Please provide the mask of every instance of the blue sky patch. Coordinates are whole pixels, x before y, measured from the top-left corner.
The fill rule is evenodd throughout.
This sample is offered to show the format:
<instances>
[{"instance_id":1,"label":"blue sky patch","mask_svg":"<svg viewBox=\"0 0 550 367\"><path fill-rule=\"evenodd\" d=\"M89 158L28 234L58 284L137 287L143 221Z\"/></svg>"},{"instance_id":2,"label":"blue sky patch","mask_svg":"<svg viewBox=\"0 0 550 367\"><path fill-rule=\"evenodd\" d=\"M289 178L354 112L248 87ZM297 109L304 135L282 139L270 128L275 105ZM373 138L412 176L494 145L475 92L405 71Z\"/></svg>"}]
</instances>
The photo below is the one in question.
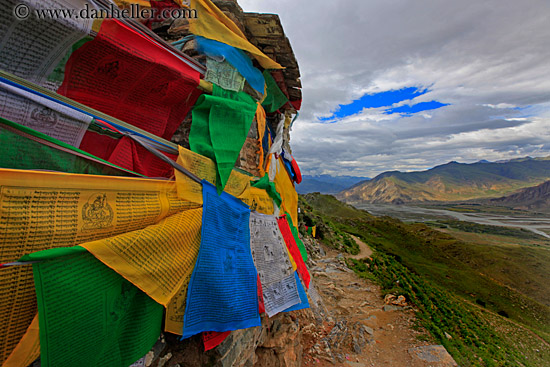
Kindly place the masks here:
<instances>
[{"instance_id":1,"label":"blue sky patch","mask_svg":"<svg viewBox=\"0 0 550 367\"><path fill-rule=\"evenodd\" d=\"M419 96L426 94L430 90L426 88L422 89L414 87L408 87L397 90L392 90L371 94L366 94L349 104L341 105L335 110L331 116L318 118L321 121L328 121L342 118L356 114L367 108L372 108L389 107L396 103L407 100L411 100ZM412 106L402 106L392 109L388 109L384 112L388 114L397 113L411 114L413 113L442 107L447 105L436 101L422 102Z\"/></svg>"},{"instance_id":2,"label":"blue sky patch","mask_svg":"<svg viewBox=\"0 0 550 367\"><path fill-rule=\"evenodd\" d=\"M387 109L384 113L389 114L397 113L401 114L410 115L414 113L420 112L424 111L437 109L449 105L436 101L431 101L429 102L422 102L412 105L405 105L394 108Z\"/></svg>"}]
</instances>

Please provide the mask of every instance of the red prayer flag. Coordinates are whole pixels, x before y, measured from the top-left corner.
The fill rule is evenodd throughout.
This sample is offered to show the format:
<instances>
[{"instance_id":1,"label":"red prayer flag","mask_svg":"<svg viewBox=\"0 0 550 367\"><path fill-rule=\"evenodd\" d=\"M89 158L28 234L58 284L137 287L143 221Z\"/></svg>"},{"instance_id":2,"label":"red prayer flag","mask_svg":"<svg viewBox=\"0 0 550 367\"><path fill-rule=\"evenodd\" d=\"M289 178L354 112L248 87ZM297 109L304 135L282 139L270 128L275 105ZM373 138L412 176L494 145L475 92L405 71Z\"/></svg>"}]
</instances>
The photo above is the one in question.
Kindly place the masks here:
<instances>
[{"instance_id":1,"label":"red prayer flag","mask_svg":"<svg viewBox=\"0 0 550 367\"><path fill-rule=\"evenodd\" d=\"M182 8L171 0L157 0L150 2L151 8L156 11L154 13L154 18L147 19L144 23L147 27L152 28L152 24L155 22L160 22L166 19L162 17L163 14L163 10L168 9L180 9Z\"/></svg>"},{"instance_id":2,"label":"red prayer flag","mask_svg":"<svg viewBox=\"0 0 550 367\"><path fill-rule=\"evenodd\" d=\"M173 174L173 167L159 159L133 140L127 137L123 137L120 139L115 139L89 131L85 135L80 146L80 149L99 157L119 166L150 177L171 177ZM177 156L164 153L166 156L175 161Z\"/></svg>"},{"instance_id":3,"label":"red prayer flag","mask_svg":"<svg viewBox=\"0 0 550 367\"><path fill-rule=\"evenodd\" d=\"M278 218L278 223L280 230L288 249L294 260L297 266L297 271L305 285L309 290L310 279L310 275L305 264L303 260L300 252L293 236L287 220L286 215Z\"/></svg>"},{"instance_id":4,"label":"red prayer flag","mask_svg":"<svg viewBox=\"0 0 550 367\"><path fill-rule=\"evenodd\" d=\"M259 304L259 314L265 313L265 306L263 297L263 293L259 275L258 274L257 283L258 302Z\"/></svg>"},{"instance_id":5,"label":"red prayer flag","mask_svg":"<svg viewBox=\"0 0 550 367\"><path fill-rule=\"evenodd\" d=\"M59 88L58 93L168 140L170 139L201 93L198 88L200 73L171 53L153 41L131 29L116 19L107 19L102 22L99 34L92 40L86 43L72 53L65 67L65 75L63 83Z\"/></svg>"},{"instance_id":6,"label":"red prayer flag","mask_svg":"<svg viewBox=\"0 0 550 367\"><path fill-rule=\"evenodd\" d=\"M212 331L208 332L203 332L202 334L205 350L206 351L207 351L214 348L223 342L230 333L232 331L221 332L217 332Z\"/></svg>"},{"instance_id":7,"label":"red prayer flag","mask_svg":"<svg viewBox=\"0 0 550 367\"><path fill-rule=\"evenodd\" d=\"M107 19L102 22L99 34L92 40L86 43L72 53L65 67L65 77L58 93L168 140L170 139L201 93L197 88L201 74L153 41L131 29L116 19ZM115 139L88 131L83 138L80 148L110 162L150 177L170 177L173 173L173 168L127 138Z\"/></svg>"},{"instance_id":8,"label":"red prayer flag","mask_svg":"<svg viewBox=\"0 0 550 367\"><path fill-rule=\"evenodd\" d=\"M302 102L302 99L298 100L296 100L290 101L290 104L298 111L300 110Z\"/></svg>"}]
</instances>

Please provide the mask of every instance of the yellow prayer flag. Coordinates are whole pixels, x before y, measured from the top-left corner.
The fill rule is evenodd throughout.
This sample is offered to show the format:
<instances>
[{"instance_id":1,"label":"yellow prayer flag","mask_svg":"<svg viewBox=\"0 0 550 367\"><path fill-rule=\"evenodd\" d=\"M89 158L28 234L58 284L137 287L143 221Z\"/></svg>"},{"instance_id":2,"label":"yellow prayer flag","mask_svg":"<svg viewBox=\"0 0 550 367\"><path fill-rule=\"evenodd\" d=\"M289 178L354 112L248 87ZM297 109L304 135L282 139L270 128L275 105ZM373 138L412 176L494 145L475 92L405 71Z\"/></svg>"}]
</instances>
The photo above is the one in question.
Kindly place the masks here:
<instances>
[{"instance_id":1,"label":"yellow prayer flag","mask_svg":"<svg viewBox=\"0 0 550 367\"><path fill-rule=\"evenodd\" d=\"M250 186L250 180L254 178L234 169L231 174L223 191L239 199L251 207L251 209L261 213L270 215L274 213L274 209L273 202L265 190L256 188ZM180 146L177 163L193 173L201 179L204 179L216 186L216 165L211 159L191 151ZM194 181L186 175L176 170L175 175L178 194L181 198L202 204L202 185Z\"/></svg>"},{"instance_id":2,"label":"yellow prayer flag","mask_svg":"<svg viewBox=\"0 0 550 367\"><path fill-rule=\"evenodd\" d=\"M3 364L2 367L18 367L31 365L40 355L39 325L38 320L38 314L36 314L26 332L17 346Z\"/></svg>"},{"instance_id":3,"label":"yellow prayer flag","mask_svg":"<svg viewBox=\"0 0 550 367\"><path fill-rule=\"evenodd\" d=\"M282 201L282 206L283 210L289 213L292 220L294 226L298 226L297 208L298 210L298 195L290 178L285 168L280 157L277 161L277 172L274 181L277 192L280 194Z\"/></svg>"},{"instance_id":4,"label":"yellow prayer flag","mask_svg":"<svg viewBox=\"0 0 550 367\"><path fill-rule=\"evenodd\" d=\"M16 261L23 255L56 247L67 247L114 236L127 232L142 229L176 213L200 207L200 205L178 198L175 182L162 180L21 170L0 169L0 263ZM0 284L8 285L0 290L0 325L5 326L0 329L0 364L10 355L27 329L37 312L32 271L29 265L4 268L0 273Z\"/></svg>"},{"instance_id":5,"label":"yellow prayer flag","mask_svg":"<svg viewBox=\"0 0 550 367\"><path fill-rule=\"evenodd\" d=\"M250 187L249 192L249 196L244 197L238 197L249 206L251 209L263 214L272 215L274 212L274 207L272 198L270 197L264 189L254 188L256 187Z\"/></svg>"},{"instance_id":6,"label":"yellow prayer flag","mask_svg":"<svg viewBox=\"0 0 550 367\"><path fill-rule=\"evenodd\" d=\"M136 4L144 8L150 8L151 6L150 1L146 0L114 0L115 4L121 9L128 8L133 4Z\"/></svg>"},{"instance_id":7,"label":"yellow prayer flag","mask_svg":"<svg viewBox=\"0 0 550 367\"><path fill-rule=\"evenodd\" d=\"M288 129L290 127L292 120L291 116L288 114L285 115L284 125L284 129Z\"/></svg>"},{"instance_id":8,"label":"yellow prayer flag","mask_svg":"<svg viewBox=\"0 0 550 367\"><path fill-rule=\"evenodd\" d=\"M82 244L85 248L97 258L143 291L157 302L166 307L173 297L184 285L185 280L190 277L199 251L202 219L202 207L175 214L162 220L158 223L139 230L104 239Z\"/></svg>"},{"instance_id":9,"label":"yellow prayer flag","mask_svg":"<svg viewBox=\"0 0 550 367\"><path fill-rule=\"evenodd\" d=\"M296 271L297 269L297 265L294 259L287 246L284 247L286 248L289 258L289 259L291 263L293 271Z\"/></svg>"},{"instance_id":10,"label":"yellow prayer flag","mask_svg":"<svg viewBox=\"0 0 550 367\"><path fill-rule=\"evenodd\" d=\"M230 18L229 18L209 0L191 0L191 9L197 10L197 18L189 18L190 31L194 34L218 41L243 50L247 51L253 55L264 69L283 69L281 65L271 59L256 47L248 41L246 37Z\"/></svg>"},{"instance_id":11,"label":"yellow prayer flag","mask_svg":"<svg viewBox=\"0 0 550 367\"><path fill-rule=\"evenodd\" d=\"M182 335L183 329L183 320L185 311L187 296L187 291L190 280L190 276L188 279L185 279L184 285L176 295L172 299L170 303L166 306L165 319L165 325L164 330L173 334Z\"/></svg>"},{"instance_id":12,"label":"yellow prayer flag","mask_svg":"<svg viewBox=\"0 0 550 367\"><path fill-rule=\"evenodd\" d=\"M216 165L212 160L206 157L179 146L179 156L176 162L197 176L202 180L206 180L216 186ZM175 174L178 196L187 200L202 204L202 185L194 181L186 175L175 169ZM224 189L224 191L233 196L237 197L245 195L250 185L249 183L250 179L248 176L233 170Z\"/></svg>"}]
</instances>

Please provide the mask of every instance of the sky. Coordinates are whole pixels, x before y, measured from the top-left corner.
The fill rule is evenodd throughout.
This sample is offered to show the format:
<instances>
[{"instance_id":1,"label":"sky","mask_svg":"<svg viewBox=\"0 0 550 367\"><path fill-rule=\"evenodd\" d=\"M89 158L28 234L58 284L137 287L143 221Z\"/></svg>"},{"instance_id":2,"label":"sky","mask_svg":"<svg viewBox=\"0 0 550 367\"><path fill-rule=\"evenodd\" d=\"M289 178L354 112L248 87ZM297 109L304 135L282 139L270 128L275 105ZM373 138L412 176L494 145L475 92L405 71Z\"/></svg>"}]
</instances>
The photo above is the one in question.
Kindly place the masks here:
<instances>
[{"instance_id":1,"label":"sky","mask_svg":"<svg viewBox=\"0 0 550 367\"><path fill-rule=\"evenodd\" d=\"M490 161L530 156L550 156L550 2L546 0L470 0L454 1L432 0L276 0L238 0L244 11L279 14L300 66L303 97L302 109L291 133L291 147L303 174L351 175L369 177L391 170L409 171L422 170L451 161L470 163L484 159Z\"/></svg>"}]
</instances>

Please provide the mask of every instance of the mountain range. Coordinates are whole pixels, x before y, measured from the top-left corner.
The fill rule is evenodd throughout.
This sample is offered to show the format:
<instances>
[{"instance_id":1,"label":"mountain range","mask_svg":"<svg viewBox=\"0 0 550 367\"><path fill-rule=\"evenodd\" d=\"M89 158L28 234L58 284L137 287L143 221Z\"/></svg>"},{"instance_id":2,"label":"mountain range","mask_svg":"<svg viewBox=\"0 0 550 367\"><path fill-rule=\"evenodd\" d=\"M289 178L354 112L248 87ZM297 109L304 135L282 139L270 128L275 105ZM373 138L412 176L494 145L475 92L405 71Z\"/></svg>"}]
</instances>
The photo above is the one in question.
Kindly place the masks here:
<instances>
[{"instance_id":1,"label":"mountain range","mask_svg":"<svg viewBox=\"0 0 550 367\"><path fill-rule=\"evenodd\" d=\"M323 194L334 194L352 187L357 183L369 180L367 177L347 176L333 176L324 174L322 175L303 175L301 184L297 185L296 189L299 194L304 194L316 192L319 192Z\"/></svg>"},{"instance_id":2,"label":"mountain range","mask_svg":"<svg viewBox=\"0 0 550 367\"><path fill-rule=\"evenodd\" d=\"M361 182L350 188L339 193L336 197L347 202L360 203L387 203L400 204L412 202L445 201L460 201L483 198L496 198L515 193L516 190L537 185L550 180L550 157L533 158L527 157L513 160L494 162L482 161L470 164L459 163L454 161L424 171L412 172L403 172L395 171L385 172L368 181Z\"/></svg>"}]
</instances>

